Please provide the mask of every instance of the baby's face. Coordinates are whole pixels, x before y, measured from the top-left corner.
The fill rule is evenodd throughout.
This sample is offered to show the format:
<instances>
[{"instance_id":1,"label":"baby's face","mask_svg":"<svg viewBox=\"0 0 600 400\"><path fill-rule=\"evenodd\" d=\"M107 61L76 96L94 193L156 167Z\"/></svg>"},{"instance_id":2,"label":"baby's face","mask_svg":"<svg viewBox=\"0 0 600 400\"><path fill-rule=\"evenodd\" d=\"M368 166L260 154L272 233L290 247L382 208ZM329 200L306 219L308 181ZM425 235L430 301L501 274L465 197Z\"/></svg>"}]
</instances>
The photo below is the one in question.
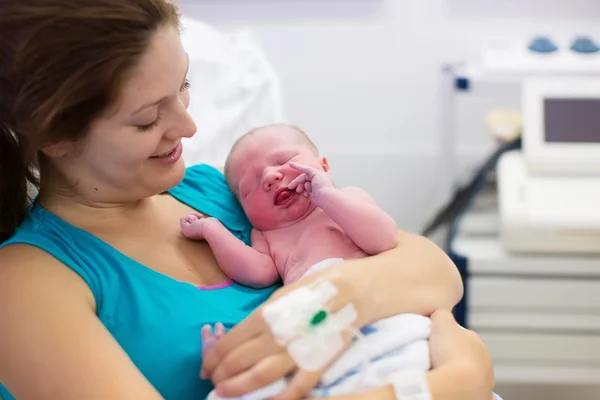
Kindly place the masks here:
<instances>
[{"instance_id":1,"label":"baby's face","mask_svg":"<svg viewBox=\"0 0 600 400\"><path fill-rule=\"evenodd\" d=\"M285 132L294 128L277 126L264 128L245 139L234 152L229 169L229 184L236 193L243 208L254 228L265 231L286 227L302 219L311 212L314 208L309 199L303 195L287 188L288 184L302 173L288 166L290 161L310 166L328 172L328 167L325 159L316 155L312 148L298 132Z\"/></svg>"}]
</instances>

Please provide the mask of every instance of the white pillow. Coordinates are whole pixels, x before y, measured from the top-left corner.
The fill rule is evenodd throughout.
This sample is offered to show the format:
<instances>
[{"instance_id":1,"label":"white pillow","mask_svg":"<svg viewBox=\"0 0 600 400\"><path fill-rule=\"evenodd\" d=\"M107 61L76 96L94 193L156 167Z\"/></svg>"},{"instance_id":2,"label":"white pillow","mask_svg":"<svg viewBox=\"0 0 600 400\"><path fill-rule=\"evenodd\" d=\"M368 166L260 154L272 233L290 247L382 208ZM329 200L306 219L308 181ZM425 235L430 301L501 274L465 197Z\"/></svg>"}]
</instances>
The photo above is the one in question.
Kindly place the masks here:
<instances>
[{"instance_id":1,"label":"white pillow","mask_svg":"<svg viewBox=\"0 0 600 400\"><path fill-rule=\"evenodd\" d=\"M230 35L220 32L207 24L196 20L183 17L182 43L190 58L189 79L191 83L191 99L189 112L199 128L194 138L184 139L184 150L183 154L186 165L205 163L222 166L229 151L236 139L254 127L271 123L285 122L285 118L279 78L248 30Z\"/></svg>"}]
</instances>

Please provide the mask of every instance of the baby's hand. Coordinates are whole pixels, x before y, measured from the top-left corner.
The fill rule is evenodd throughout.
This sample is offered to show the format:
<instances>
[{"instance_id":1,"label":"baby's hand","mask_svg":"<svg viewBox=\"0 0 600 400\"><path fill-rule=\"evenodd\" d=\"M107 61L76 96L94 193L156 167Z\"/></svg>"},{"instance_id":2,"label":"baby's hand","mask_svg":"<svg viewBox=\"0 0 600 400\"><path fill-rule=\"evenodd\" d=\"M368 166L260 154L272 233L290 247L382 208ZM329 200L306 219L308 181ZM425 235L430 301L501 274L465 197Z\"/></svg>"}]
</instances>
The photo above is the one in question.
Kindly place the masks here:
<instances>
[{"instance_id":1,"label":"baby's hand","mask_svg":"<svg viewBox=\"0 0 600 400\"><path fill-rule=\"evenodd\" d=\"M311 200L318 206L318 200L324 189L335 188L335 185L330 175L322 170L292 162L288 164L293 168L303 173L291 182L288 186L289 189L294 189L299 193L304 192L306 196L310 196Z\"/></svg>"},{"instance_id":2,"label":"baby's hand","mask_svg":"<svg viewBox=\"0 0 600 400\"><path fill-rule=\"evenodd\" d=\"M210 325L204 325L201 329L202 351L203 359L220 338L224 336L225 332L224 325L219 322L215 324L214 331ZM201 369L201 379L206 379L203 372Z\"/></svg>"},{"instance_id":3,"label":"baby's hand","mask_svg":"<svg viewBox=\"0 0 600 400\"><path fill-rule=\"evenodd\" d=\"M205 239L207 226L216 224L221 225L220 221L215 218L209 217L205 217L201 214L197 212L193 212L181 218L180 222L181 226L184 236L190 239L199 240Z\"/></svg>"}]
</instances>

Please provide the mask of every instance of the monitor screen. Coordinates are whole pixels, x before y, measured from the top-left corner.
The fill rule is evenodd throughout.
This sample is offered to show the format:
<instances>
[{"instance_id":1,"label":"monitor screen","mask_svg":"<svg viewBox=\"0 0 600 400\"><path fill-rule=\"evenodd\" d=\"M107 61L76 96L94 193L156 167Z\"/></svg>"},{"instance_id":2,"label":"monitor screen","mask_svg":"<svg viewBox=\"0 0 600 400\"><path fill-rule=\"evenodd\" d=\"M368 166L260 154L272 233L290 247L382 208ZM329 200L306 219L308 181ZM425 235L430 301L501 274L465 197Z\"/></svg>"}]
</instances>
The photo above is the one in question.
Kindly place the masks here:
<instances>
[{"instance_id":1,"label":"monitor screen","mask_svg":"<svg viewBox=\"0 0 600 400\"><path fill-rule=\"evenodd\" d=\"M600 99L568 98L548 98L544 100L544 127L545 141L551 143L600 143Z\"/></svg>"}]
</instances>

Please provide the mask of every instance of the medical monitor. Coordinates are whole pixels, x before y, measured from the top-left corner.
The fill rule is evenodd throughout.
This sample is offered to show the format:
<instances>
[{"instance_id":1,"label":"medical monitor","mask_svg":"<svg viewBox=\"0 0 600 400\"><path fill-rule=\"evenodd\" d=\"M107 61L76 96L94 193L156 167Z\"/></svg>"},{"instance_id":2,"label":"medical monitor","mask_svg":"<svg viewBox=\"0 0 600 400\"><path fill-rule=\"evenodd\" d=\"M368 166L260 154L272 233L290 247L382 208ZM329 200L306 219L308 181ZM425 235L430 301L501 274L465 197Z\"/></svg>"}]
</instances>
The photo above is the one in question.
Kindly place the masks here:
<instances>
[{"instance_id":1,"label":"medical monitor","mask_svg":"<svg viewBox=\"0 0 600 400\"><path fill-rule=\"evenodd\" d=\"M558 174L600 174L600 78L574 78L555 77L551 78L533 78L524 81L522 89L523 111L523 151L528 166L534 172Z\"/></svg>"}]
</instances>

